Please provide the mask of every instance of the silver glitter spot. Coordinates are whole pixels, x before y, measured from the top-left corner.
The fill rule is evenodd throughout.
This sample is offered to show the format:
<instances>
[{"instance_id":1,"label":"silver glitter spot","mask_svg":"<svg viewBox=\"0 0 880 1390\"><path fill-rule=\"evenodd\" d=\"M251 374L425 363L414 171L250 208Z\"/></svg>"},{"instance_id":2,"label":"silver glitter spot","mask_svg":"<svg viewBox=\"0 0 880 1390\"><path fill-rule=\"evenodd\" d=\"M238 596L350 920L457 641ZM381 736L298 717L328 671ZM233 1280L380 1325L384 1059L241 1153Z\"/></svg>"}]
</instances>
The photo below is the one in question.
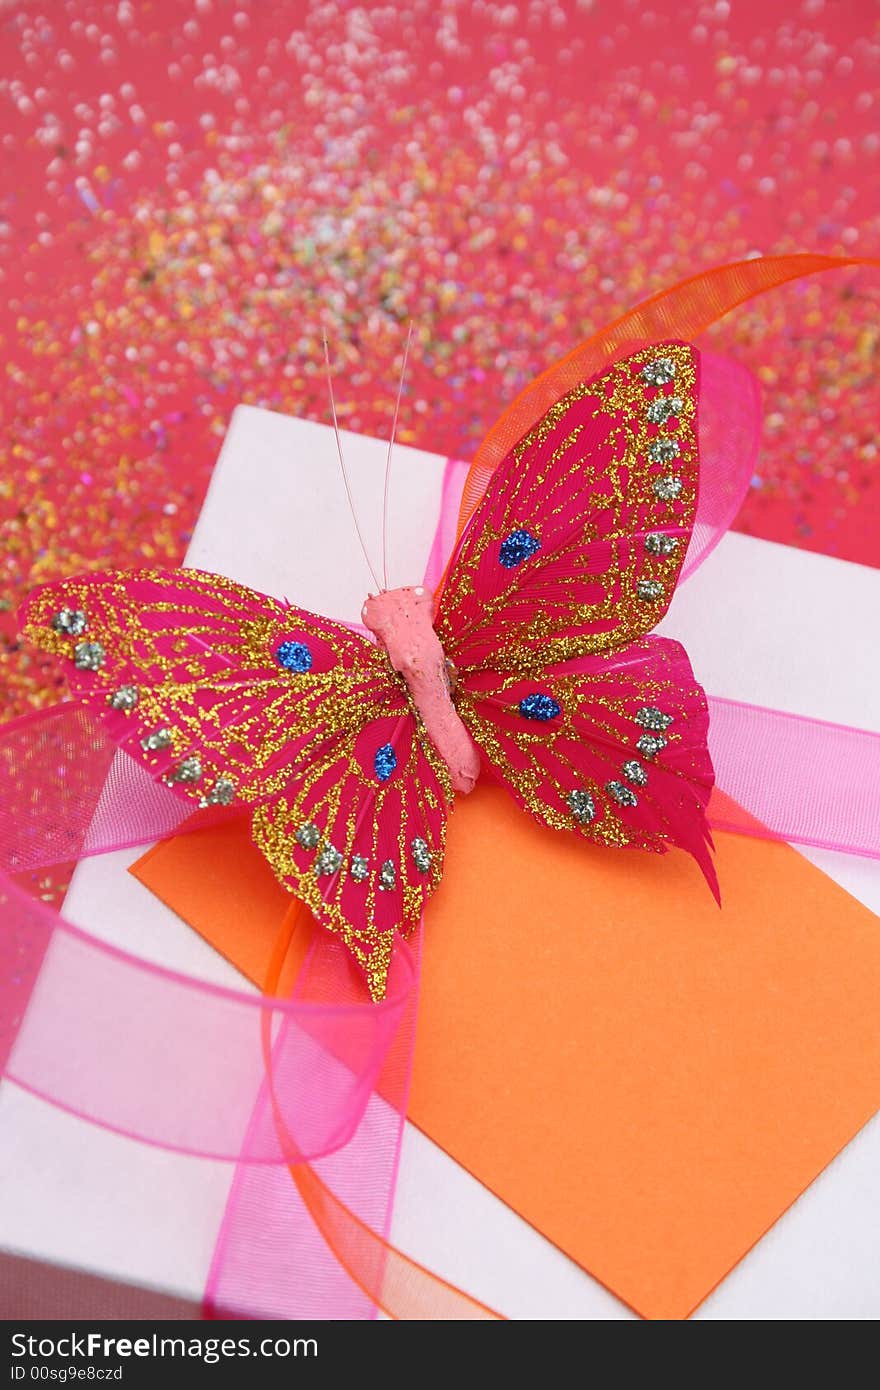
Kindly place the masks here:
<instances>
[{"instance_id":1,"label":"silver glitter spot","mask_svg":"<svg viewBox=\"0 0 880 1390\"><path fill-rule=\"evenodd\" d=\"M85 632L87 625L87 618L85 612L65 607L52 617L51 626L56 632L71 636L78 636Z\"/></svg>"},{"instance_id":2,"label":"silver glitter spot","mask_svg":"<svg viewBox=\"0 0 880 1390\"><path fill-rule=\"evenodd\" d=\"M411 850L413 859L416 867L419 872L425 874L430 871L432 860L432 855L426 841L420 837L415 837L411 843Z\"/></svg>"},{"instance_id":3,"label":"silver glitter spot","mask_svg":"<svg viewBox=\"0 0 880 1390\"><path fill-rule=\"evenodd\" d=\"M200 799L200 806L205 807L214 805L227 806L233 801L235 790L234 784L229 778L220 777L215 782L210 791Z\"/></svg>"},{"instance_id":4,"label":"silver glitter spot","mask_svg":"<svg viewBox=\"0 0 880 1390\"><path fill-rule=\"evenodd\" d=\"M584 790L572 790L567 797L567 804L575 820L584 825L588 824L595 818L595 803L591 794Z\"/></svg>"},{"instance_id":5,"label":"silver glitter spot","mask_svg":"<svg viewBox=\"0 0 880 1390\"><path fill-rule=\"evenodd\" d=\"M97 671L104 663L106 654L102 645L97 642L81 642L75 647L73 660L76 667L81 670Z\"/></svg>"},{"instance_id":6,"label":"silver glitter spot","mask_svg":"<svg viewBox=\"0 0 880 1390\"><path fill-rule=\"evenodd\" d=\"M315 872L318 876L335 874L342 864L343 856L332 844L328 844L317 857L315 863Z\"/></svg>"},{"instance_id":7,"label":"silver glitter spot","mask_svg":"<svg viewBox=\"0 0 880 1390\"><path fill-rule=\"evenodd\" d=\"M679 456L680 452L680 445L676 439L666 438L658 438L650 441L647 447L648 456L652 462L666 464Z\"/></svg>"},{"instance_id":8,"label":"silver glitter spot","mask_svg":"<svg viewBox=\"0 0 880 1390\"><path fill-rule=\"evenodd\" d=\"M673 417L679 417L683 408L683 400L676 396L669 397L663 396L652 400L646 409L646 417L649 422L660 425L666 424Z\"/></svg>"},{"instance_id":9,"label":"silver glitter spot","mask_svg":"<svg viewBox=\"0 0 880 1390\"><path fill-rule=\"evenodd\" d=\"M129 712L137 705L139 697L138 687L131 685L122 685L108 697L108 702L113 709L125 712Z\"/></svg>"},{"instance_id":10,"label":"silver glitter spot","mask_svg":"<svg viewBox=\"0 0 880 1390\"><path fill-rule=\"evenodd\" d=\"M303 848L307 850L312 850L316 848L320 838L320 834L316 825L310 821L300 826L295 833L295 838L298 844Z\"/></svg>"},{"instance_id":11,"label":"silver glitter spot","mask_svg":"<svg viewBox=\"0 0 880 1390\"><path fill-rule=\"evenodd\" d=\"M652 602L661 598L665 591L664 586L660 581L649 579L644 579L638 580L637 589L637 595L640 600L647 602Z\"/></svg>"},{"instance_id":12,"label":"silver glitter spot","mask_svg":"<svg viewBox=\"0 0 880 1390\"><path fill-rule=\"evenodd\" d=\"M197 755L190 755L182 760L168 775L167 781L178 783L194 783L199 781L204 773L201 762Z\"/></svg>"},{"instance_id":13,"label":"silver glitter spot","mask_svg":"<svg viewBox=\"0 0 880 1390\"><path fill-rule=\"evenodd\" d=\"M674 360L667 357L659 357L645 364L642 370L642 378L647 385L658 386L666 385L674 379L676 372L676 364Z\"/></svg>"},{"instance_id":14,"label":"silver glitter spot","mask_svg":"<svg viewBox=\"0 0 880 1390\"><path fill-rule=\"evenodd\" d=\"M667 739L661 735L643 734L636 742L636 748L646 759L651 760L667 746Z\"/></svg>"},{"instance_id":15,"label":"silver glitter spot","mask_svg":"<svg viewBox=\"0 0 880 1390\"><path fill-rule=\"evenodd\" d=\"M647 784L648 778L648 774L647 770L638 760L630 759L624 763L621 770L625 779L634 786L639 787L643 787Z\"/></svg>"},{"instance_id":16,"label":"silver glitter spot","mask_svg":"<svg viewBox=\"0 0 880 1390\"><path fill-rule=\"evenodd\" d=\"M356 854L351 857L350 875L351 879L358 883L365 881L369 874L369 864L368 860L364 855Z\"/></svg>"},{"instance_id":17,"label":"silver glitter spot","mask_svg":"<svg viewBox=\"0 0 880 1390\"><path fill-rule=\"evenodd\" d=\"M155 730L141 739L141 746L145 752L158 751L170 747L173 741L172 731L165 726Z\"/></svg>"},{"instance_id":18,"label":"silver glitter spot","mask_svg":"<svg viewBox=\"0 0 880 1390\"><path fill-rule=\"evenodd\" d=\"M383 891L390 891L394 889L396 885L396 872L394 863L390 858L383 862L381 867L379 879L379 888Z\"/></svg>"},{"instance_id":19,"label":"silver glitter spot","mask_svg":"<svg viewBox=\"0 0 880 1390\"><path fill-rule=\"evenodd\" d=\"M613 780L606 783L606 790L615 802L620 805L632 808L638 806L638 799L634 792L620 781Z\"/></svg>"},{"instance_id":20,"label":"silver glitter spot","mask_svg":"<svg viewBox=\"0 0 880 1390\"><path fill-rule=\"evenodd\" d=\"M671 475L654 481L652 488L655 496L662 501L674 501L682 491L683 484L681 478Z\"/></svg>"},{"instance_id":21,"label":"silver glitter spot","mask_svg":"<svg viewBox=\"0 0 880 1390\"><path fill-rule=\"evenodd\" d=\"M652 532L645 536L644 543L646 551L653 556L666 557L674 553L679 544L679 538L660 532Z\"/></svg>"},{"instance_id":22,"label":"silver glitter spot","mask_svg":"<svg viewBox=\"0 0 880 1390\"><path fill-rule=\"evenodd\" d=\"M635 715L635 722L641 727L656 732L664 732L673 721L673 716L666 714L656 707L641 707Z\"/></svg>"}]
</instances>

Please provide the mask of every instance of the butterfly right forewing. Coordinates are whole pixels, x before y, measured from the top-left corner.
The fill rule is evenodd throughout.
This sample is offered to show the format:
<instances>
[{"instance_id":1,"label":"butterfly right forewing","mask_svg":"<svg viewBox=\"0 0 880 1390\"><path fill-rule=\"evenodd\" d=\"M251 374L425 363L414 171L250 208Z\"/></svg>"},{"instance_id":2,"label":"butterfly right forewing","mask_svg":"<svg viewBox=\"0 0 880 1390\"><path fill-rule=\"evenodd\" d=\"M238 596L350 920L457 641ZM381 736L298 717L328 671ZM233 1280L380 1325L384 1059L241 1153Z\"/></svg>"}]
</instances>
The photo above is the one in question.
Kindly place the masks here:
<instances>
[{"instance_id":1,"label":"butterfly right forewing","mask_svg":"<svg viewBox=\"0 0 880 1390\"><path fill-rule=\"evenodd\" d=\"M462 671L489 665L511 671L618 647L651 631L666 611L682 565L696 510L698 473L697 422L699 359L689 344L671 343L636 352L562 398L497 468L451 562L438 611L438 631L446 653Z\"/></svg>"}]
</instances>

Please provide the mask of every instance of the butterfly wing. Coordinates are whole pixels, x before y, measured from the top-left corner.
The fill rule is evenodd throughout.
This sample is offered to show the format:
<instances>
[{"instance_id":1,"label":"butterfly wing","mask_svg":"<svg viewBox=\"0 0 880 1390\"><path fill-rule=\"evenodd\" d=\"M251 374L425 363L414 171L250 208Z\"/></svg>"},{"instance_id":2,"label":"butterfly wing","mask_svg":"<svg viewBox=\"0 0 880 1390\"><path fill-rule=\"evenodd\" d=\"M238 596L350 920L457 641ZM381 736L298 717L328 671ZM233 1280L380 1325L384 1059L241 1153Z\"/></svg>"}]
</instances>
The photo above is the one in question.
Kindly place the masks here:
<instances>
[{"instance_id":1,"label":"butterfly wing","mask_svg":"<svg viewBox=\"0 0 880 1390\"><path fill-rule=\"evenodd\" d=\"M86 574L36 591L22 613L25 636L42 647L66 658L73 694L104 722L112 739L173 790L198 805L237 805L251 811L254 837L281 882L306 902L322 924L341 935L379 997L383 992L394 932L412 926L441 874L449 780L411 709L405 686L376 646L344 627L223 578L193 570Z\"/></svg>"},{"instance_id":2,"label":"butterfly wing","mask_svg":"<svg viewBox=\"0 0 880 1390\"><path fill-rule=\"evenodd\" d=\"M705 812L714 778L707 747L708 711L704 693L694 677L685 650L673 640L649 635L624 647L545 666L536 677L485 671L472 672L459 688L457 709L487 762L522 807L549 828L571 831L594 843L662 852L673 845L691 852L716 890Z\"/></svg>"},{"instance_id":3,"label":"butterfly wing","mask_svg":"<svg viewBox=\"0 0 880 1390\"><path fill-rule=\"evenodd\" d=\"M350 733L331 758L313 759L285 792L256 809L253 819L253 837L280 879L311 909L321 923L340 935L365 974L373 998L383 998L395 931L408 933L419 921L425 902L440 880L445 844L447 807L452 798L448 771L404 700L400 708Z\"/></svg>"},{"instance_id":4,"label":"butterfly wing","mask_svg":"<svg viewBox=\"0 0 880 1390\"><path fill-rule=\"evenodd\" d=\"M562 397L496 469L452 561L438 614L438 631L446 653L462 668L502 664L505 670L525 669L623 645L649 632L665 613L682 565L696 510L698 471L697 430L698 357L688 344L667 344L636 353Z\"/></svg>"},{"instance_id":5,"label":"butterfly wing","mask_svg":"<svg viewBox=\"0 0 880 1390\"><path fill-rule=\"evenodd\" d=\"M648 635L668 607L684 558L696 511L698 472L697 421L699 362L689 344L669 343L634 353L564 396L499 465L457 549L439 605L438 633L457 674L456 708L487 761L519 802L545 824L606 844L663 850L673 843L691 850L713 883L704 812L712 782L706 701L680 645Z\"/></svg>"}]
</instances>

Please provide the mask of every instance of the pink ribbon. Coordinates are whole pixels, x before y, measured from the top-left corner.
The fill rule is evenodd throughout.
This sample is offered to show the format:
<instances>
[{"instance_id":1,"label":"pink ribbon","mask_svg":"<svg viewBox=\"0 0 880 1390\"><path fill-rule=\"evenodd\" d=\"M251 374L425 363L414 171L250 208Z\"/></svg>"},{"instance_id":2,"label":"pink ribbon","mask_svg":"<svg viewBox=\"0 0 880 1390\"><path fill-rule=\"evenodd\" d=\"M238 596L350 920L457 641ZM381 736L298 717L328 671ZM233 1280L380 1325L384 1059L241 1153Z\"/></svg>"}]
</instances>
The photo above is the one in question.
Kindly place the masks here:
<instances>
[{"instance_id":1,"label":"pink ribbon","mask_svg":"<svg viewBox=\"0 0 880 1390\"><path fill-rule=\"evenodd\" d=\"M716 774L716 786L723 795L710 800L709 817L712 827L880 859L880 734L710 695L710 747Z\"/></svg>"}]
</instances>

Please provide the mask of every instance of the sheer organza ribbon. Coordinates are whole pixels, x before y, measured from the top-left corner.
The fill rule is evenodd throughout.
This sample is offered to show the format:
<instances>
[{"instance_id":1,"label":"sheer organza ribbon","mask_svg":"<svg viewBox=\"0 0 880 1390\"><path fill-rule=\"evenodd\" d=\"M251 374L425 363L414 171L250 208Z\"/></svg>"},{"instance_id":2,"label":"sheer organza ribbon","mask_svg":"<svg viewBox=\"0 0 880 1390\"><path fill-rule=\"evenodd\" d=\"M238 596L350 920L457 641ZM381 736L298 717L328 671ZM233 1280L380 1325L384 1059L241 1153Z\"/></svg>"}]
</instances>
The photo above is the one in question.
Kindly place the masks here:
<instances>
[{"instance_id":1,"label":"sheer organza ribbon","mask_svg":"<svg viewBox=\"0 0 880 1390\"><path fill-rule=\"evenodd\" d=\"M233 1159L237 1164L206 1291L208 1314L245 1317L366 1317L380 1309L394 1318L490 1318L498 1315L390 1245L388 1234L411 1062L418 975L418 940L399 945L385 1002L366 1004L343 950L328 935L316 932L290 998L277 997L278 982L293 930L312 930L295 908L283 925L263 996L207 983L133 956L59 916L38 895L41 869L193 829L180 802L113 747L77 707L65 705L0 729L0 986L3 1002L0 1047L6 1077L55 1105L135 1139L187 1154ZM719 789L709 810L714 826L880 856L880 736L711 697L711 742ZM777 283L854 262L822 257L779 257L710 271L650 301L591 340L522 394L488 437L470 470L452 463L447 470L442 513L426 582L431 583L454 547L456 511L461 529L500 458L555 398L631 345L665 336L693 339L727 310ZM747 374L727 361L705 356L700 428L702 496L685 572L691 574L731 523L752 474L759 426L755 390Z\"/></svg>"}]
</instances>

